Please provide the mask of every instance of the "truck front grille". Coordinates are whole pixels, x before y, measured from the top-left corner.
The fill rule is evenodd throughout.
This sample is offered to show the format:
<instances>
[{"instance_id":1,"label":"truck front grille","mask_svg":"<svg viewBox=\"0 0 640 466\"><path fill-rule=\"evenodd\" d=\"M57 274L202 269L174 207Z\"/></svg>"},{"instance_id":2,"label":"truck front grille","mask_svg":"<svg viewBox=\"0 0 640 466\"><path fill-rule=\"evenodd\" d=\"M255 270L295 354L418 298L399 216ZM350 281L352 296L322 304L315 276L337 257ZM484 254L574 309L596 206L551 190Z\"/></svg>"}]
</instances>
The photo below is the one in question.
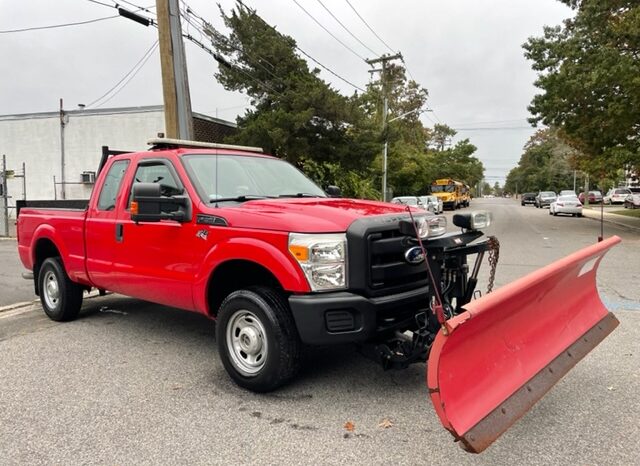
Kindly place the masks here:
<instances>
[{"instance_id":1,"label":"truck front grille","mask_svg":"<svg viewBox=\"0 0 640 466\"><path fill-rule=\"evenodd\" d=\"M416 265L408 263L405 258L405 252L414 245L406 243L406 239L397 229L370 233L367 238L370 264L368 284L371 290L384 290L389 293L402 291L420 286L424 286L427 282L427 272L423 263Z\"/></svg>"}]
</instances>

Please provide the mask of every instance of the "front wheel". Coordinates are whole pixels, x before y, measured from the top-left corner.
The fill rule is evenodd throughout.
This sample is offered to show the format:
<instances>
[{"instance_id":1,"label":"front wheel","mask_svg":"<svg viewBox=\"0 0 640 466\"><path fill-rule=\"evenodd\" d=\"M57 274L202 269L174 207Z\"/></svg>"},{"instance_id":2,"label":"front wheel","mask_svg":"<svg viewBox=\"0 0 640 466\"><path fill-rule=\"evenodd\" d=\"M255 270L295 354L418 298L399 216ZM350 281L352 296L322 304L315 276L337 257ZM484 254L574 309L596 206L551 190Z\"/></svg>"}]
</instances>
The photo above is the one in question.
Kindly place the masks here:
<instances>
[{"instance_id":1,"label":"front wheel","mask_svg":"<svg viewBox=\"0 0 640 466\"><path fill-rule=\"evenodd\" d=\"M83 296L83 288L69 278L60 259L56 257L46 259L43 263L38 273L38 286L41 302L44 310L48 317L55 321L68 321L76 318L81 308Z\"/></svg>"},{"instance_id":2,"label":"front wheel","mask_svg":"<svg viewBox=\"0 0 640 466\"><path fill-rule=\"evenodd\" d=\"M231 377L239 386L257 392L265 392L273 390L286 383L294 377L299 369L301 345L293 319L287 303L283 297L273 289L262 287L257 287L249 289L236 291L230 294L221 305L216 324L216 337L219 352L223 365Z\"/></svg>"}]
</instances>

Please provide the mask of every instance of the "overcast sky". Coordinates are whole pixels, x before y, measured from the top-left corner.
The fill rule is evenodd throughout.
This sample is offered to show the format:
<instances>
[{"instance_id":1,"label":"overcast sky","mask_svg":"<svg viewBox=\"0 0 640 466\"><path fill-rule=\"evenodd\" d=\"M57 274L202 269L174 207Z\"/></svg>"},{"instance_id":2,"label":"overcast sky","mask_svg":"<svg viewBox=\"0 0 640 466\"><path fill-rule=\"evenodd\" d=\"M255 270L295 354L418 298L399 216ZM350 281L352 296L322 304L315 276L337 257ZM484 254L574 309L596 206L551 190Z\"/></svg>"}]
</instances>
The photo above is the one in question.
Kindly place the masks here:
<instances>
[{"instance_id":1,"label":"overcast sky","mask_svg":"<svg viewBox=\"0 0 640 466\"><path fill-rule=\"evenodd\" d=\"M352 6L386 44L403 54L411 76L430 92L428 106L433 112L423 114L422 119L427 127L441 121L459 130L457 138L469 138L478 148L476 155L484 162L486 181L503 183L507 172L516 165L525 143L533 131L526 122L528 105L536 91L533 85L535 74L524 57L521 46L529 36L540 36L544 25L558 25L572 12L557 0L503 0L413 1L349 0ZM78 104L88 104L101 97L125 76L153 45L157 38L157 30L120 17L83 25L34 31L1 33L0 115L56 111L61 97L67 109L76 109ZM373 58L374 54L349 35L322 6L326 6L360 41L379 55L391 52L367 27L345 0L297 0L311 15L353 51L349 50L326 32L292 0L243 0L282 33L292 36L305 52L356 86L364 87L370 78L369 67L360 57ZM0 0L0 31L84 21L117 15L113 0L97 0L105 6L89 0ZM239 93L225 91L213 78L218 65L209 55L188 41L186 50L193 111L233 121L248 105L247 98ZM140 71L112 97L112 92L95 104L101 108L162 104L159 55L156 49ZM231 0L185 0L192 10L219 28L223 28L216 2L228 11L236 4ZM324 70L321 77L342 93L351 94L354 88ZM153 0L129 0L132 4L156 10ZM185 27L183 31L200 38L198 33ZM133 9L127 2L119 1L122 6Z\"/></svg>"}]
</instances>

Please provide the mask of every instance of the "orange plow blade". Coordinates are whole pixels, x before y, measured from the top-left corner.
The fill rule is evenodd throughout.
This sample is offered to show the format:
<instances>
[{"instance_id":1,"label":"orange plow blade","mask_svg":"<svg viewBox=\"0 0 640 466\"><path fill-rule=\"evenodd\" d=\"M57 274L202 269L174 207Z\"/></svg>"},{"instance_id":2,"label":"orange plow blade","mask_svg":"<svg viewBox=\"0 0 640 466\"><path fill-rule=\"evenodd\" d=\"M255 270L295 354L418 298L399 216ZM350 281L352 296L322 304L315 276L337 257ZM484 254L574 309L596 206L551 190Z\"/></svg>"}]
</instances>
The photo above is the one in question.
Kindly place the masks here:
<instances>
[{"instance_id":1,"label":"orange plow blade","mask_svg":"<svg viewBox=\"0 0 640 466\"><path fill-rule=\"evenodd\" d=\"M432 401L442 423L461 443L466 450L477 453L485 449L525 413L561 378L578 362L596 346L618 325L618 321L603 305L596 288L596 270L604 254L621 240L616 236L583 249L467 304L464 312L446 322L446 334L441 330L433 343L428 362L427 383Z\"/></svg>"}]
</instances>

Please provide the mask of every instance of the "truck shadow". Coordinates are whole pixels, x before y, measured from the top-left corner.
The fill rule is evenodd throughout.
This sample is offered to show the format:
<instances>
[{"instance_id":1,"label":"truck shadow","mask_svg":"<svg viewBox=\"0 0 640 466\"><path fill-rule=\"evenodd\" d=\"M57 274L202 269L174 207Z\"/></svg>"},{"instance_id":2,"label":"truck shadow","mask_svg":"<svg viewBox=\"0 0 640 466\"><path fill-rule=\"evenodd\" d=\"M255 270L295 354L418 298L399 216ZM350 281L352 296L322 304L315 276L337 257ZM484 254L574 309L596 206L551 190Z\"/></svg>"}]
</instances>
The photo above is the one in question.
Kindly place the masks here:
<instances>
[{"instance_id":1,"label":"truck shadow","mask_svg":"<svg viewBox=\"0 0 640 466\"><path fill-rule=\"evenodd\" d=\"M117 295L86 299L78 320L84 324L108 328L110 332L115 332L119 340L158 346L155 350L166 351L164 357L171 358L171 351L188 352L197 355L206 355L202 374L216 372L210 379L217 387L225 391L245 392L233 384L219 360L217 344L215 340L215 323L203 315ZM300 374L287 386L278 391L294 392L310 389L316 390L329 387L342 389L346 392L357 392L364 396L373 386L378 390L391 389L397 394L425 389L425 364L416 364L404 370L384 371L381 366L362 355L355 344L321 347L304 347Z\"/></svg>"}]
</instances>

